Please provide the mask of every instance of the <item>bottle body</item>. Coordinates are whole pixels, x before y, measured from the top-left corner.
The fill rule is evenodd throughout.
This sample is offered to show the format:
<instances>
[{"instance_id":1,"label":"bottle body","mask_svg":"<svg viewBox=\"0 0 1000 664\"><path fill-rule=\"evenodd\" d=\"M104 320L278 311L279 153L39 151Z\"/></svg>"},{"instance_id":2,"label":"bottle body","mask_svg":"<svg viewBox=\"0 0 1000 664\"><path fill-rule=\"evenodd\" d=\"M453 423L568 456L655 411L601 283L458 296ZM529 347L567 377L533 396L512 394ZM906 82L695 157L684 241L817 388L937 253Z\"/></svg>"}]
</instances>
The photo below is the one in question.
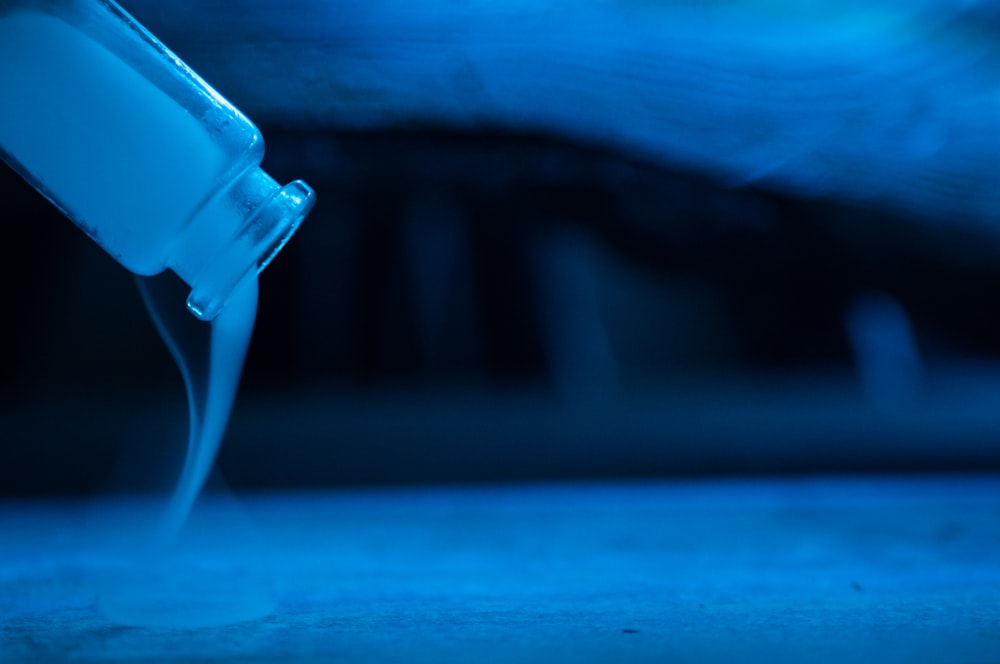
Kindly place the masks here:
<instances>
[{"instance_id":1,"label":"bottle body","mask_svg":"<svg viewBox=\"0 0 1000 664\"><path fill-rule=\"evenodd\" d=\"M0 154L121 264L136 274L152 275L171 267L197 291L219 257L229 255L228 274L200 289L233 287L249 272L261 269L280 246L259 246L261 242L285 242L312 205L311 191L301 183L286 192L259 169L264 143L255 126L113 3L93 0L5 3L0 11ZM188 306L201 318L211 318L229 294L201 294L212 305ZM247 237L247 221L257 215L255 237ZM271 238L258 227L272 223L283 228L269 228ZM285 192L277 210L264 211Z\"/></svg>"}]
</instances>

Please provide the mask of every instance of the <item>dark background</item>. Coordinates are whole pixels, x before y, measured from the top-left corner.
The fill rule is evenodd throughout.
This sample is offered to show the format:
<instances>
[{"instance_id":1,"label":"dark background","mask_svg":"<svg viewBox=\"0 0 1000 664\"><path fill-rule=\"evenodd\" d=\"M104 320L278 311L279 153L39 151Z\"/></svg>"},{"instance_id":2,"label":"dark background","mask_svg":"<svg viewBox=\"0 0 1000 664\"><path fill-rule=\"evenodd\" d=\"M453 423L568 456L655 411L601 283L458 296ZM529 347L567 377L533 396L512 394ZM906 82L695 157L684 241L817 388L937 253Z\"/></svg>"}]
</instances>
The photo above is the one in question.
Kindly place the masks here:
<instances>
[{"instance_id":1,"label":"dark background","mask_svg":"<svg viewBox=\"0 0 1000 664\"><path fill-rule=\"evenodd\" d=\"M806 198L671 169L628 151L545 132L483 126L462 129L423 122L371 130L339 129L265 117L259 123L269 146L264 168L282 182L301 177L317 189L318 205L296 236L262 275L258 322L219 467L230 485L241 488L778 473L967 471L1000 468L1000 319L996 312L1000 270L980 238L832 197ZM0 172L0 207L7 254L0 266L5 291L0 370L0 493L10 496L101 491L111 485L144 488L158 464L170 478L186 428L183 385L145 312L131 277L5 166Z\"/></svg>"}]
</instances>

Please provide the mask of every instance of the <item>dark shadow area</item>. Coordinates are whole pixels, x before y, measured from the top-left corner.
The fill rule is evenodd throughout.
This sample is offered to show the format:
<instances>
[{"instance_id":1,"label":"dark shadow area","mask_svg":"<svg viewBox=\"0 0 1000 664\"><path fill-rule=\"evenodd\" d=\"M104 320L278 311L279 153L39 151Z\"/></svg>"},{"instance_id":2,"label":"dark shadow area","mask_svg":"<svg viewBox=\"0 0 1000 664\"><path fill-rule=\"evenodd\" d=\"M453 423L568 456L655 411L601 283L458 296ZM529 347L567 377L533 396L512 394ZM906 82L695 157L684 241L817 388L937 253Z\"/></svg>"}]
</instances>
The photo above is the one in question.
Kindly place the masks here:
<instances>
[{"instance_id":1,"label":"dark shadow area","mask_svg":"<svg viewBox=\"0 0 1000 664\"><path fill-rule=\"evenodd\" d=\"M827 200L804 200L664 169L620 153L540 135L492 131L321 132L265 127L269 152L265 167L283 182L299 176L316 187L319 204L298 234L262 276L259 317L230 431L220 459L223 474L238 488L763 473L983 470L1000 468L994 399L1000 392L997 358L1000 320L990 302L1000 283L1000 273L982 239ZM180 380L144 311L129 275L6 168L0 181L10 254L0 269L8 293L3 337L0 487L8 496L92 491L126 458L179 446L186 416ZM876 293L885 306L861 307Z\"/></svg>"}]
</instances>

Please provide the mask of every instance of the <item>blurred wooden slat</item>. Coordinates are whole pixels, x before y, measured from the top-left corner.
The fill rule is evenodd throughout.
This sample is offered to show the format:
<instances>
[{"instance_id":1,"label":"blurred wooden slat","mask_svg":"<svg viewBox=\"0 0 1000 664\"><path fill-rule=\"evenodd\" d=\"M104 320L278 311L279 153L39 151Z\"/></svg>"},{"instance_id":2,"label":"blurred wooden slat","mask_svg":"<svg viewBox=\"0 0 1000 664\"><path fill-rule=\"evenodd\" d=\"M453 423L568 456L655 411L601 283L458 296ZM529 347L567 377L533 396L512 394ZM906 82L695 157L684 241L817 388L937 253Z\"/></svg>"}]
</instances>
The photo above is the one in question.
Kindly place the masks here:
<instances>
[{"instance_id":1,"label":"blurred wooden slat","mask_svg":"<svg viewBox=\"0 0 1000 664\"><path fill-rule=\"evenodd\" d=\"M542 130L625 149L662 164L708 174L732 184L758 183L800 196L833 198L993 238L1000 229L1000 171L994 162L1000 151L1000 61L995 44L996 13L969 3L940 0L800 3L796 0L655 3L618 0L584 3L427 0L416 4L391 0L205 1L150 5L133 0L125 7L260 124L344 128L428 125Z\"/></svg>"}]
</instances>

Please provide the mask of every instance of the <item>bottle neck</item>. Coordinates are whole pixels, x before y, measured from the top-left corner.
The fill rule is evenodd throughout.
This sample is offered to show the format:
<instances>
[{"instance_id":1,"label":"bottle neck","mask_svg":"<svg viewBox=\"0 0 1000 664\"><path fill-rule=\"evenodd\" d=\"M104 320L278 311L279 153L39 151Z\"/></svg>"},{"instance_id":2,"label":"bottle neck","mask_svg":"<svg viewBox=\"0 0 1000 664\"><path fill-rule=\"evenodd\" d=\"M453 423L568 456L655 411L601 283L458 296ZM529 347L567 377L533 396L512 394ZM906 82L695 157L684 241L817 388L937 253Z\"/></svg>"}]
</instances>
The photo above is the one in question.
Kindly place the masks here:
<instances>
[{"instance_id":1,"label":"bottle neck","mask_svg":"<svg viewBox=\"0 0 1000 664\"><path fill-rule=\"evenodd\" d=\"M171 252L167 265L193 288L187 300L187 307L198 319L211 320L218 314L237 285L249 275L255 275L266 266L292 235L313 206L315 197L311 188L299 179L283 187L258 167L251 167L226 190L211 200L197 213Z\"/></svg>"}]
</instances>

